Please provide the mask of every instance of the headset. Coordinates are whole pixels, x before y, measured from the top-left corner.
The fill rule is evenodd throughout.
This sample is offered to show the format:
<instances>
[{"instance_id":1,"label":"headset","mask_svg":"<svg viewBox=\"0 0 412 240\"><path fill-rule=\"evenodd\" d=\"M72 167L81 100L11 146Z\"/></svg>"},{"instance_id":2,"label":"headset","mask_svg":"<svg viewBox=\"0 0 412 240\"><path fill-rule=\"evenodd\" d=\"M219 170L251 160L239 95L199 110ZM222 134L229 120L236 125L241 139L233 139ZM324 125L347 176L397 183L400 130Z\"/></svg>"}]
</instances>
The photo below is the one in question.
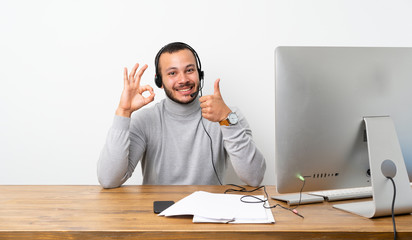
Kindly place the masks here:
<instances>
[{"instance_id":1,"label":"headset","mask_svg":"<svg viewBox=\"0 0 412 240\"><path fill-rule=\"evenodd\" d=\"M157 87L161 88L162 86L162 78L161 74L159 70L159 61L161 54L162 54L169 49L173 49L173 48L181 50L186 49L190 50L192 52L196 59L196 65L199 76L200 86L199 92L203 86L202 82L204 78L204 73L201 69L201 62L196 51L190 46L188 44L181 42L174 42L166 45L160 49L155 58L155 72L156 72L154 80ZM197 95L197 92L191 94L192 98L196 93Z\"/></svg>"}]
</instances>

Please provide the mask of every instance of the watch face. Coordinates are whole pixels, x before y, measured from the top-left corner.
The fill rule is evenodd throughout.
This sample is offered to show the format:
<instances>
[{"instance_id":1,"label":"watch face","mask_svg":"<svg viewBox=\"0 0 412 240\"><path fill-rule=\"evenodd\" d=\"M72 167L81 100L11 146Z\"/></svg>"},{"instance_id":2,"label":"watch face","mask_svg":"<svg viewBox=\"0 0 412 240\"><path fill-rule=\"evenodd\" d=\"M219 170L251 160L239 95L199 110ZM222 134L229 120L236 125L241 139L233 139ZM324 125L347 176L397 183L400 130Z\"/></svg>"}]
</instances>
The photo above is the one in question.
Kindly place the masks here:
<instances>
[{"instance_id":1,"label":"watch face","mask_svg":"<svg viewBox=\"0 0 412 240\"><path fill-rule=\"evenodd\" d=\"M237 124L238 120L238 116L234 113L233 112L229 114L228 119L230 123L230 124L235 125L233 124Z\"/></svg>"}]
</instances>

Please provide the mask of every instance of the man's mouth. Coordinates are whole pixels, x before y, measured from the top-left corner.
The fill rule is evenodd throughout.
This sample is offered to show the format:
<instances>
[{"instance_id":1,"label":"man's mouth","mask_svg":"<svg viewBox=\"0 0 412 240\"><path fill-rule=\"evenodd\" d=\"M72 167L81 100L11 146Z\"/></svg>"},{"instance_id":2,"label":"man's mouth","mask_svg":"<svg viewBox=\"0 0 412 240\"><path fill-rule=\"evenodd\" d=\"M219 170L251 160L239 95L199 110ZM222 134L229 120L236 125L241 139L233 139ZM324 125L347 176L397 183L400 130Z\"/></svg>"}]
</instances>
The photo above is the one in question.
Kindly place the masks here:
<instances>
[{"instance_id":1,"label":"man's mouth","mask_svg":"<svg viewBox=\"0 0 412 240\"><path fill-rule=\"evenodd\" d=\"M179 89L176 91L182 92L191 91L189 90L193 89L193 87L188 87L190 88Z\"/></svg>"},{"instance_id":2,"label":"man's mouth","mask_svg":"<svg viewBox=\"0 0 412 240\"><path fill-rule=\"evenodd\" d=\"M180 86L174 89L178 92L178 93L183 95L187 95L191 94L191 93L193 90L195 86L195 85L190 84L186 84L181 86Z\"/></svg>"}]
</instances>

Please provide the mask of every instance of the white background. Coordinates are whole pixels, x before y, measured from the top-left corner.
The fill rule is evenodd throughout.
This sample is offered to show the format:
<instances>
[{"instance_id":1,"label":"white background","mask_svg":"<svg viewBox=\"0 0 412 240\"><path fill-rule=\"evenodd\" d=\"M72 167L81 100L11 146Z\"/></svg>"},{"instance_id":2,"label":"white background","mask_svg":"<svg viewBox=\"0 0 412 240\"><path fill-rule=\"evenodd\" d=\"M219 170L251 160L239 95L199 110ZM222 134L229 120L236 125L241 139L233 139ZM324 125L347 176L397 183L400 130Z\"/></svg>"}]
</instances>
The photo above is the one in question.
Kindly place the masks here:
<instances>
[{"instance_id":1,"label":"white background","mask_svg":"<svg viewBox=\"0 0 412 240\"><path fill-rule=\"evenodd\" d=\"M98 184L96 176L96 162L113 118L123 85L122 75L123 67L132 67L136 62L150 64L142 83L153 85L154 72L153 63L155 54L164 45L173 41L183 41L195 48L200 56L205 74L204 95L213 93L213 83L216 78L221 78L221 92L226 103L240 108L250 123L256 144L266 157L267 167L264 184L274 184L274 49L281 45L332 46L412 46L412 2L397 0L267 0L242 1L208 0L202 1L186 0L107 1L65 0L0 0L0 184ZM126 184L141 184L140 167ZM156 102L164 97L162 90L156 88ZM237 182L237 178L231 172L226 182Z\"/></svg>"}]
</instances>

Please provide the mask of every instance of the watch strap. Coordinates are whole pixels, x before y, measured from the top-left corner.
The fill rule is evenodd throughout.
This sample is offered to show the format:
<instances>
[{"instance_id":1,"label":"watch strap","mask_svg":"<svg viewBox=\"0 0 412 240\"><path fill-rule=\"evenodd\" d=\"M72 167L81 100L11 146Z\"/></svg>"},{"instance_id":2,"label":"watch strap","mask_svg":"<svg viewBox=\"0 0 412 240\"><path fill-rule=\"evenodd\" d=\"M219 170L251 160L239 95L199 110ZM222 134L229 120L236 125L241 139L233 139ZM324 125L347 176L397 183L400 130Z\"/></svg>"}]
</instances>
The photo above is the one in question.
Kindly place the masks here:
<instances>
[{"instance_id":1,"label":"watch strap","mask_svg":"<svg viewBox=\"0 0 412 240\"><path fill-rule=\"evenodd\" d=\"M223 120L218 123L222 126L230 126L230 124L227 118Z\"/></svg>"}]
</instances>

